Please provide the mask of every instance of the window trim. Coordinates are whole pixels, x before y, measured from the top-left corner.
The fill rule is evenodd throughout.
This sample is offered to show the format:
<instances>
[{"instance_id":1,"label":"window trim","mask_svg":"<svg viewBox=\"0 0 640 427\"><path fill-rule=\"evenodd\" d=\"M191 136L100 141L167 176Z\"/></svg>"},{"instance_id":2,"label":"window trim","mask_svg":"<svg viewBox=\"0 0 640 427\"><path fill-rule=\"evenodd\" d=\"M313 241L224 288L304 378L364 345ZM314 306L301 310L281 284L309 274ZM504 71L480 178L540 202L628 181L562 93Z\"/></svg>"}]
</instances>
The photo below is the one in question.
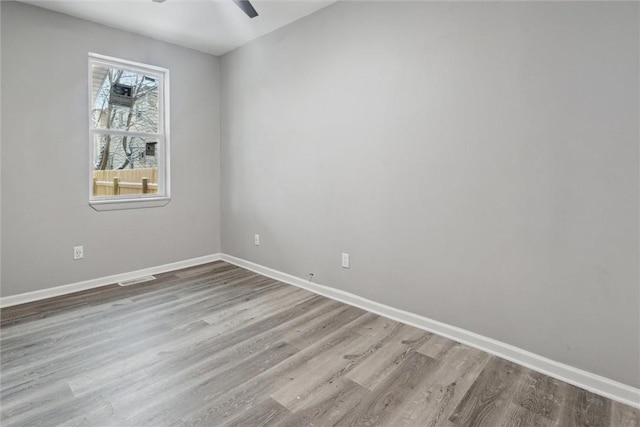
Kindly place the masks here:
<instances>
[{"instance_id":1,"label":"window trim","mask_svg":"<svg viewBox=\"0 0 640 427\"><path fill-rule=\"evenodd\" d=\"M169 83L170 71L165 68L103 55L89 52L88 57L88 109L89 173L88 187L89 193L89 203L92 208L99 211L156 207L165 206L171 200L170 183L170 131L169 127L170 117L170 90ZM158 119L158 134L131 131L109 130L93 128L92 113L93 108L92 89L92 65L97 63L112 66L132 72L156 75L160 80L158 95L160 113ZM162 145L158 150L158 194L152 195L112 196L93 196L92 178L94 169L95 153L94 136L101 133L108 133L114 135L153 136L162 141Z\"/></svg>"}]
</instances>

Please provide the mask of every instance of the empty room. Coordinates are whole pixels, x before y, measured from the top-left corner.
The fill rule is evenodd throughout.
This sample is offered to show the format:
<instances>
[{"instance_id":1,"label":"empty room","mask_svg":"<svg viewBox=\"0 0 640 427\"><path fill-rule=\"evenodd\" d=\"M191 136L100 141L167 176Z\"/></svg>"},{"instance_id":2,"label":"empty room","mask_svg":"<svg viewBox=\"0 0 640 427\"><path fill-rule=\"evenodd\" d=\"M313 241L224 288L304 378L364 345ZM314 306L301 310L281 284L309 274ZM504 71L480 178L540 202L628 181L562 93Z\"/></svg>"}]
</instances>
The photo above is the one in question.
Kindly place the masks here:
<instances>
[{"instance_id":1,"label":"empty room","mask_svg":"<svg viewBox=\"0 0 640 427\"><path fill-rule=\"evenodd\" d=\"M640 427L640 1L165 0L28 0L0 2L1 81L0 426L488 426L569 426Z\"/></svg>"}]
</instances>

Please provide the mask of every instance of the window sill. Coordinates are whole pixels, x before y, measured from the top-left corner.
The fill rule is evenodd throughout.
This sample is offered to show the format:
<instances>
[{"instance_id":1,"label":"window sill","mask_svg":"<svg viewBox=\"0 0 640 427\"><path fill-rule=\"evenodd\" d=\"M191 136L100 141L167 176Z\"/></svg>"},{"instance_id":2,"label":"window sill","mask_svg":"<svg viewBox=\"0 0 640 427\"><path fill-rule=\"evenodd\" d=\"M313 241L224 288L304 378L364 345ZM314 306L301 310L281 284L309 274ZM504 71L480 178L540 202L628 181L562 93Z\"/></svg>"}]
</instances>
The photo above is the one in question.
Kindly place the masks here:
<instances>
[{"instance_id":1,"label":"window sill","mask_svg":"<svg viewBox=\"0 0 640 427\"><path fill-rule=\"evenodd\" d=\"M171 201L170 197L158 197L156 198L147 198L125 199L92 200L89 203L94 210L99 211L124 210L129 209L149 208L166 206Z\"/></svg>"}]
</instances>

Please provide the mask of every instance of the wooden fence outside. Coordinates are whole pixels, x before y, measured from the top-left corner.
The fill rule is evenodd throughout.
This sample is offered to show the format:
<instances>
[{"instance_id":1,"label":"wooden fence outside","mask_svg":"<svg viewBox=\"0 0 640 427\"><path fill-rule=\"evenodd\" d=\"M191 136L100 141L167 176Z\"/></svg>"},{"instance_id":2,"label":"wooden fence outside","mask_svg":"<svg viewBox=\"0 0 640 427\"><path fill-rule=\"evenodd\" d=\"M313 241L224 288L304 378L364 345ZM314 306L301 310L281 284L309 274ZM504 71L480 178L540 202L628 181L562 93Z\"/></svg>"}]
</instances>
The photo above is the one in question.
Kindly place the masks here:
<instances>
[{"instance_id":1,"label":"wooden fence outside","mask_svg":"<svg viewBox=\"0 0 640 427\"><path fill-rule=\"evenodd\" d=\"M93 196L100 196L127 195L148 194L154 194L158 192L157 175L157 168L146 168L144 169L101 170L93 170Z\"/></svg>"}]
</instances>

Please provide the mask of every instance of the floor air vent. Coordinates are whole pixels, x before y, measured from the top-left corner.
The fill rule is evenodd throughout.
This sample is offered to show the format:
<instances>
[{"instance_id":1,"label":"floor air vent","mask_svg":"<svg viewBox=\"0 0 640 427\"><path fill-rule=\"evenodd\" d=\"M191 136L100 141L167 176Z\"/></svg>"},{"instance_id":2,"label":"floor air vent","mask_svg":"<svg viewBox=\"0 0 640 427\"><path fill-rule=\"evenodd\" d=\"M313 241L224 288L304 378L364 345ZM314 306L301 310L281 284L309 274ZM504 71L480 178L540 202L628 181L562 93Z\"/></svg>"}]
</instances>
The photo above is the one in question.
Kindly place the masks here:
<instances>
[{"instance_id":1,"label":"floor air vent","mask_svg":"<svg viewBox=\"0 0 640 427\"><path fill-rule=\"evenodd\" d=\"M145 282L151 281L156 279L156 277L151 275L149 276L145 276L128 280L123 281L117 283L121 286L128 286Z\"/></svg>"}]
</instances>

